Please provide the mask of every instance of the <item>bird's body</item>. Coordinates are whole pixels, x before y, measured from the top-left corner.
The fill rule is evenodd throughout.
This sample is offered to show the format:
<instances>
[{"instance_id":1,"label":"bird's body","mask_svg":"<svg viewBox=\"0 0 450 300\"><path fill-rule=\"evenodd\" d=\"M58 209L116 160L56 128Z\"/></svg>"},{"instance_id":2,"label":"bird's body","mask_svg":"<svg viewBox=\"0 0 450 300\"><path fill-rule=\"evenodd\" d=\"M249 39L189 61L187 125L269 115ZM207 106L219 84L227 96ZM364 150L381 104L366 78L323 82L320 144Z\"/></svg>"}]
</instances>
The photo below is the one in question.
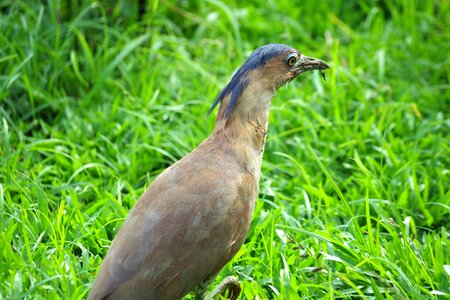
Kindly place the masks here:
<instances>
[{"instance_id":1,"label":"bird's body","mask_svg":"<svg viewBox=\"0 0 450 300\"><path fill-rule=\"evenodd\" d=\"M235 150L216 143L214 135L194 151L170 167L159 176L142 196L132 211L116 238L101 267L109 269L109 273L100 273L97 279L99 299L107 295L112 299L177 299L196 288L198 284L208 278L213 278L219 271L234 255L243 243L250 223L257 191L257 178L247 169L242 167L234 160ZM200 249L209 249L204 254L198 255ZM139 230L127 230L127 228L138 228Z\"/></svg>"},{"instance_id":2,"label":"bird's body","mask_svg":"<svg viewBox=\"0 0 450 300\"><path fill-rule=\"evenodd\" d=\"M221 102L214 131L211 136L193 151L160 174L140 198L115 238L98 274L89 299L180 299L186 294L196 289L202 292L221 269L236 253L243 244L250 225L256 198L258 193L261 164L268 121L268 115L271 99L277 88L299 74L286 72L284 57L292 53L302 56L297 50L285 45L268 45L257 49L247 61L247 68L243 74L244 63L215 102ZM259 49L268 51L255 58ZM263 60L249 64L256 58ZM282 61L275 58L283 54ZM264 49L269 46L278 48Z\"/></svg>"}]
</instances>

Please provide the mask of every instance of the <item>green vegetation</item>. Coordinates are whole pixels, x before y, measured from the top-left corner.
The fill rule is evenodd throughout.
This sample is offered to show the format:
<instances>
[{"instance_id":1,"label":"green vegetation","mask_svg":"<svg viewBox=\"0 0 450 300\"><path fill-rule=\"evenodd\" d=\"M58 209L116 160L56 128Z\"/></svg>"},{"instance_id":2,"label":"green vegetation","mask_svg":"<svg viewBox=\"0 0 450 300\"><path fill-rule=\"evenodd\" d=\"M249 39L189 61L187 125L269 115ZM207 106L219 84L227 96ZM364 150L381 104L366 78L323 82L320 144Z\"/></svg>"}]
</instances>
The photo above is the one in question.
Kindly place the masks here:
<instances>
[{"instance_id":1,"label":"green vegetation","mask_svg":"<svg viewBox=\"0 0 450 300\"><path fill-rule=\"evenodd\" d=\"M326 60L331 66L325 83L318 73L305 73L274 97L270 118L270 128L262 169L261 190L247 242L232 262L225 267L215 282L232 273L243 282L242 299L355 299L448 299L450 292L450 91L450 1L389 0L381 1L276 1L245 3L215 0L197 1L142 1L146 6L123 0L99 2L81 1L5 1L0 1L0 299L80 299L86 296L96 271L121 223L142 192L162 170L192 150L211 132L215 118L204 115L233 72L254 48L267 43L282 42L301 49L305 54Z\"/></svg>"}]
</instances>

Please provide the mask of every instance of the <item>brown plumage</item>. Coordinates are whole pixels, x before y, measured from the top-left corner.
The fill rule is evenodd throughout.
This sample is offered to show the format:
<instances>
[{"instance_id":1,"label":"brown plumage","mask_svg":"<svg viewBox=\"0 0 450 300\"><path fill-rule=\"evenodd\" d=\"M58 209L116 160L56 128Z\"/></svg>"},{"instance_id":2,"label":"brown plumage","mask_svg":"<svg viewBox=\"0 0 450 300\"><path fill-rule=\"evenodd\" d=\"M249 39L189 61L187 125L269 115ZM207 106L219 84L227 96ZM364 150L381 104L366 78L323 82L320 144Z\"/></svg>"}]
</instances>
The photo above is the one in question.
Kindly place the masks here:
<instances>
[{"instance_id":1,"label":"brown plumage","mask_svg":"<svg viewBox=\"0 0 450 300\"><path fill-rule=\"evenodd\" d=\"M327 64L319 60L306 57L293 48L285 45L271 44L256 49L245 63L236 73L217 99L213 107L220 102L215 128L211 136L189 154L171 166L158 176L140 198L116 236L103 262L88 299L180 299L189 292L197 290L200 299L209 283L242 246L249 228L259 187L260 171L268 120L268 113L272 97L278 88L306 70L329 68Z\"/></svg>"}]
</instances>

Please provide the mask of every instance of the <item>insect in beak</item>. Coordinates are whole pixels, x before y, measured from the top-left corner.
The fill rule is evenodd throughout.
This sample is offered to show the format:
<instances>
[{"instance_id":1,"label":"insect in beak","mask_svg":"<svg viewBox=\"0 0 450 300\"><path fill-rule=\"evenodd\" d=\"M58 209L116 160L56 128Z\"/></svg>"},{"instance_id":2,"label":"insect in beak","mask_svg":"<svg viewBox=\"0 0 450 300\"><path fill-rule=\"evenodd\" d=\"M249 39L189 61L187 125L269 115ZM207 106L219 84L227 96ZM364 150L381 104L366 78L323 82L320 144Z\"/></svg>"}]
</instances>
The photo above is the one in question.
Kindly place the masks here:
<instances>
[{"instance_id":1,"label":"insect in beak","mask_svg":"<svg viewBox=\"0 0 450 300\"><path fill-rule=\"evenodd\" d=\"M326 81L326 77L325 73L321 68L319 71L322 76L324 80L325 81Z\"/></svg>"}]
</instances>

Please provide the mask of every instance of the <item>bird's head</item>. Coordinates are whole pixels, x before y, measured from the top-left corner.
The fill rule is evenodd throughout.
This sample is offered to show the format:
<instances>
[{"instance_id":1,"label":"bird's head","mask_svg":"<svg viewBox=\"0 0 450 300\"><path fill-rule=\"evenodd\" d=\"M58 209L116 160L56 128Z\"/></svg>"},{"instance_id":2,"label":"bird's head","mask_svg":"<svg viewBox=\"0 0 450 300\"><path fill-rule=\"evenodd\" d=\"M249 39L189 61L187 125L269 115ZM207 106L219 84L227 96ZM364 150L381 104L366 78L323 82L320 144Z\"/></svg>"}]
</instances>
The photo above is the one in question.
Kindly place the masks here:
<instances>
[{"instance_id":1,"label":"bird's head","mask_svg":"<svg viewBox=\"0 0 450 300\"><path fill-rule=\"evenodd\" d=\"M210 114L217 104L229 96L224 114L226 120L237 104L240 97L247 89L258 89L249 92L253 94L257 92L273 92L283 85L289 82L305 71L312 70L323 70L329 68L328 64L321 60L305 56L298 50L287 45L279 44L268 44L257 49L250 55L246 61L236 72L226 87L222 90L209 111Z\"/></svg>"}]
</instances>

